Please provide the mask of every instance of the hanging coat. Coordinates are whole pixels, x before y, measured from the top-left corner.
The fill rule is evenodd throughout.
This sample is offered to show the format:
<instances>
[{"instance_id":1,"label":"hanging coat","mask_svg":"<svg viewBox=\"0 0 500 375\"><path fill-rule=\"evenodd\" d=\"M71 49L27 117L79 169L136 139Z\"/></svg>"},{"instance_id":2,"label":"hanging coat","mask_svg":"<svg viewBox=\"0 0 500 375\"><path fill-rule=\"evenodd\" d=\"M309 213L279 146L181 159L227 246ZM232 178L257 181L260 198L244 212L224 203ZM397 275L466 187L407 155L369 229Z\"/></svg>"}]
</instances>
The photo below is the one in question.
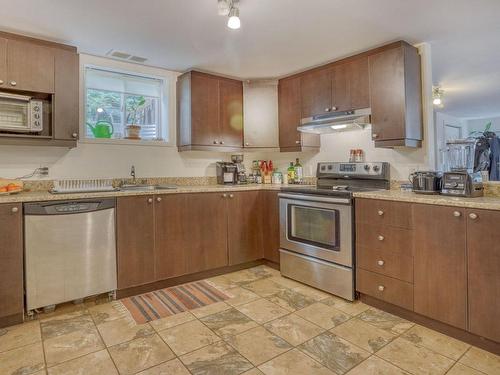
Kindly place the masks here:
<instances>
[{"instance_id":1,"label":"hanging coat","mask_svg":"<svg viewBox=\"0 0 500 375\"><path fill-rule=\"evenodd\" d=\"M495 136L489 140L491 153L490 158L490 177L489 177L491 181L500 181L500 139Z\"/></svg>"}]
</instances>

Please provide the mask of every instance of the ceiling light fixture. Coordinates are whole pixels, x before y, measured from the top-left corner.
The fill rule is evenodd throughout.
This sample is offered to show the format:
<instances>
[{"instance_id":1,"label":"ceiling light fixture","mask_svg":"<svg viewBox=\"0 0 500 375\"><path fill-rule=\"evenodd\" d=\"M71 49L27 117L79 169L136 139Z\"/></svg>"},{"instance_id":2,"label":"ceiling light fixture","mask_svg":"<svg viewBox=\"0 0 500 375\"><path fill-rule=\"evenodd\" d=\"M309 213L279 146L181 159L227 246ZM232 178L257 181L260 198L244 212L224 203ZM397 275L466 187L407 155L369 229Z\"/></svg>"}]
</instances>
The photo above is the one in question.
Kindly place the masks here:
<instances>
[{"instance_id":1,"label":"ceiling light fixture","mask_svg":"<svg viewBox=\"0 0 500 375\"><path fill-rule=\"evenodd\" d=\"M436 106L441 107L442 105L442 100L444 93L440 86L433 86L432 96L433 98L433 104Z\"/></svg>"},{"instance_id":2,"label":"ceiling light fixture","mask_svg":"<svg viewBox=\"0 0 500 375\"><path fill-rule=\"evenodd\" d=\"M241 22L239 16L239 0L218 0L218 14L224 16L228 16L227 26L232 29L239 29L241 26Z\"/></svg>"}]
</instances>

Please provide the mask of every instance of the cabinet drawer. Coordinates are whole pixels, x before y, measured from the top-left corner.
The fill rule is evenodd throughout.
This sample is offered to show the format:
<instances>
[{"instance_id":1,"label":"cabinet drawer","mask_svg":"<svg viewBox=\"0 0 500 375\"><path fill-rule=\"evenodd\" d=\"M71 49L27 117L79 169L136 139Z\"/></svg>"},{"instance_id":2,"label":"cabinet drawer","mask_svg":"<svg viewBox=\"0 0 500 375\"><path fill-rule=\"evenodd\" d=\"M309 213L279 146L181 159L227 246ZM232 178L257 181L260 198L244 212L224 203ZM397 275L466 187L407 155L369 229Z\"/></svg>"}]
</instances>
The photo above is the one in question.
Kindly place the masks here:
<instances>
[{"instance_id":1,"label":"cabinet drawer","mask_svg":"<svg viewBox=\"0 0 500 375\"><path fill-rule=\"evenodd\" d=\"M357 259L357 266L362 269L374 272L401 280L411 283L413 283L413 258L409 256L400 254L384 249L377 250L369 247L365 247L359 246L356 251Z\"/></svg>"},{"instance_id":2,"label":"cabinet drawer","mask_svg":"<svg viewBox=\"0 0 500 375\"><path fill-rule=\"evenodd\" d=\"M383 200L367 199L355 199L356 213L356 221L361 223L380 224L403 228L412 228L411 205L410 203L387 201Z\"/></svg>"},{"instance_id":3,"label":"cabinet drawer","mask_svg":"<svg viewBox=\"0 0 500 375\"><path fill-rule=\"evenodd\" d=\"M385 276L358 268L356 274L357 274L356 287L357 291L412 311L413 309L413 285L409 283Z\"/></svg>"},{"instance_id":4,"label":"cabinet drawer","mask_svg":"<svg viewBox=\"0 0 500 375\"><path fill-rule=\"evenodd\" d=\"M356 246L367 247L378 250L386 250L395 252L409 256L412 256L413 250L412 231L407 229L398 228L381 225L373 225L362 223L356 223Z\"/></svg>"}]
</instances>

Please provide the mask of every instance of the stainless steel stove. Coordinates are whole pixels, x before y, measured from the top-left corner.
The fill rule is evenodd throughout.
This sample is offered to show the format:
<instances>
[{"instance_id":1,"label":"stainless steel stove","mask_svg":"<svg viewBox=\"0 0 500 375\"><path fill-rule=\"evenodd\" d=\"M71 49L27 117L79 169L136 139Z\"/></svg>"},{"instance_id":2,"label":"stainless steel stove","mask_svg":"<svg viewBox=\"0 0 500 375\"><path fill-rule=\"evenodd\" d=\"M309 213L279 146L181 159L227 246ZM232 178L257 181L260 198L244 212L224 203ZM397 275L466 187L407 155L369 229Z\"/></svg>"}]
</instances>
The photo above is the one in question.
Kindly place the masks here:
<instances>
[{"instance_id":1,"label":"stainless steel stove","mask_svg":"<svg viewBox=\"0 0 500 375\"><path fill-rule=\"evenodd\" d=\"M354 257L353 192L360 191L390 189L390 165L384 162L370 163L358 163L322 162L317 165L317 183L316 187L306 186L291 186L283 187L279 195L280 199L280 267L283 275L350 300L354 300Z\"/></svg>"}]
</instances>

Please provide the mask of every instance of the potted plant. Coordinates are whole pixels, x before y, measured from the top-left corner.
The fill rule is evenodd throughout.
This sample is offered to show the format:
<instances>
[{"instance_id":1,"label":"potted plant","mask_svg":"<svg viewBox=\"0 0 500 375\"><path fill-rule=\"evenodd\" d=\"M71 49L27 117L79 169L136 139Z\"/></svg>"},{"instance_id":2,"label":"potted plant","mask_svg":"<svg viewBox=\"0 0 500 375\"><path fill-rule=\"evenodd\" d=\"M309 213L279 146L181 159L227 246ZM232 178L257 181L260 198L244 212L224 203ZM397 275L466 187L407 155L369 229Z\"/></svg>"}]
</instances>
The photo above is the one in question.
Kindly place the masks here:
<instances>
[{"instance_id":1,"label":"potted plant","mask_svg":"<svg viewBox=\"0 0 500 375\"><path fill-rule=\"evenodd\" d=\"M140 120L140 116L144 116L144 112L143 109L145 105L146 101L143 96L130 96L126 98L127 118L127 126L125 127L127 139L140 139L140 133L141 127L139 124Z\"/></svg>"}]
</instances>

